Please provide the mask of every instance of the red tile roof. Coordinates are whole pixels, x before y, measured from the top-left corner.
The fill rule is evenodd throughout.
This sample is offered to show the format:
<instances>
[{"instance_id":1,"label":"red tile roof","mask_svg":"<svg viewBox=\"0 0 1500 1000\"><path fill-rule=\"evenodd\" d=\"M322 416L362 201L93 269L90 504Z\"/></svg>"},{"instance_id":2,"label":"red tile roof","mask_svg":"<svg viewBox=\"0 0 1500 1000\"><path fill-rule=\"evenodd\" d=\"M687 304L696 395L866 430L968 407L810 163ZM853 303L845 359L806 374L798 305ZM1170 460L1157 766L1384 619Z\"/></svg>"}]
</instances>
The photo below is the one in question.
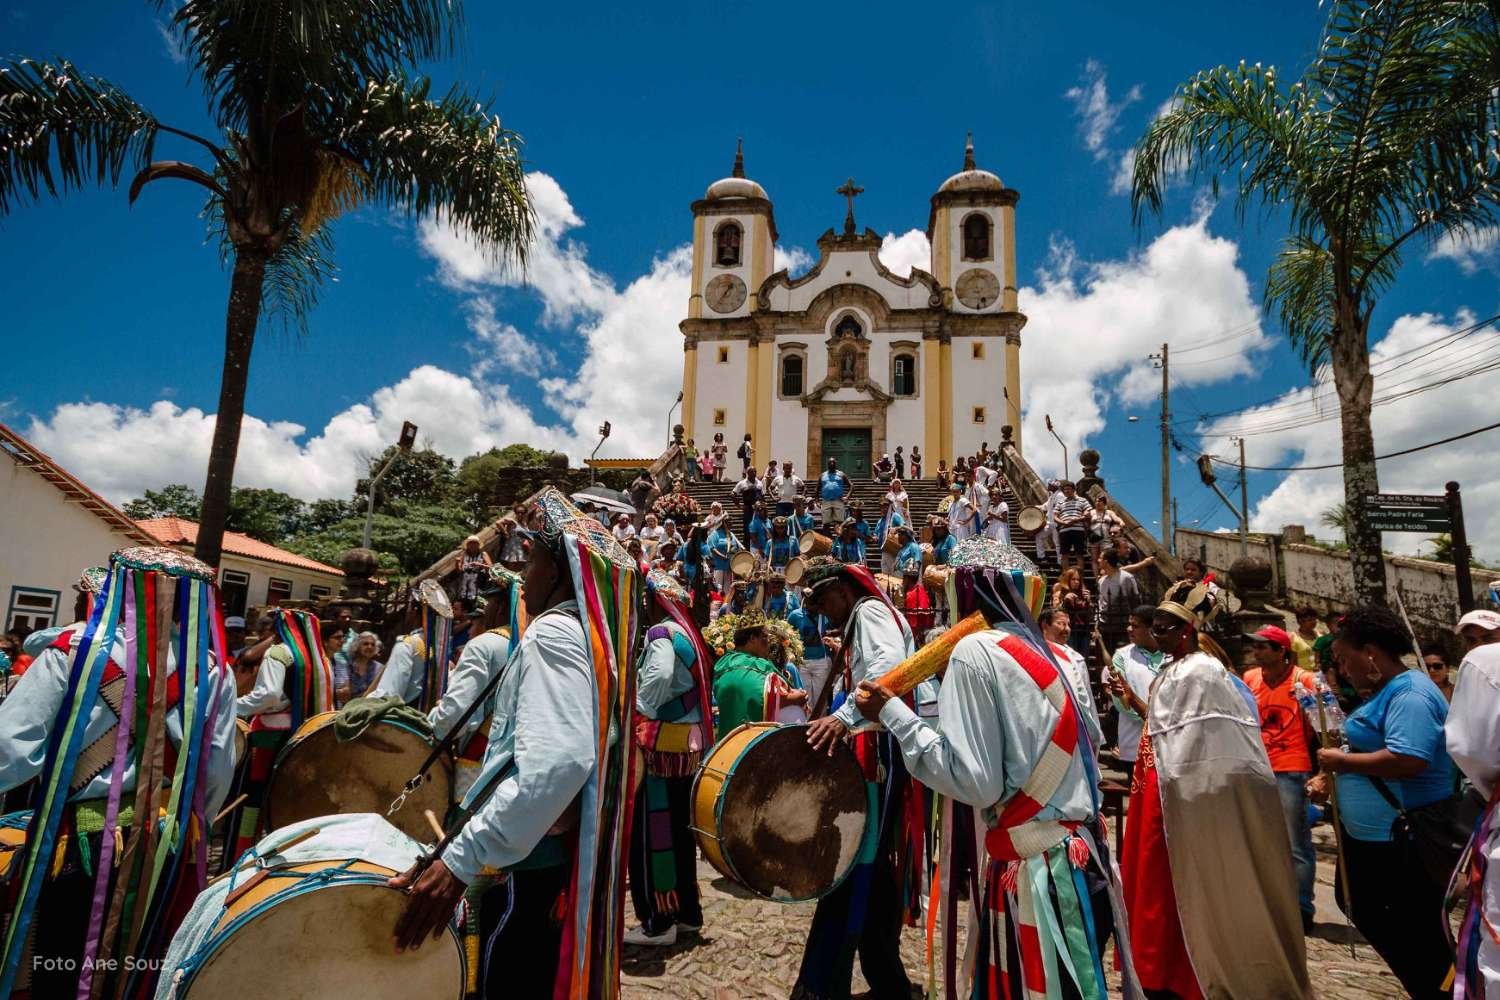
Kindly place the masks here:
<instances>
[{"instance_id":1,"label":"red tile roof","mask_svg":"<svg viewBox=\"0 0 1500 1000\"><path fill-rule=\"evenodd\" d=\"M224 531L222 546L224 553L343 577L342 570L264 542L238 532ZM178 547L195 545L199 524L176 516L137 521L138 525L157 539L159 544Z\"/></svg>"}]
</instances>

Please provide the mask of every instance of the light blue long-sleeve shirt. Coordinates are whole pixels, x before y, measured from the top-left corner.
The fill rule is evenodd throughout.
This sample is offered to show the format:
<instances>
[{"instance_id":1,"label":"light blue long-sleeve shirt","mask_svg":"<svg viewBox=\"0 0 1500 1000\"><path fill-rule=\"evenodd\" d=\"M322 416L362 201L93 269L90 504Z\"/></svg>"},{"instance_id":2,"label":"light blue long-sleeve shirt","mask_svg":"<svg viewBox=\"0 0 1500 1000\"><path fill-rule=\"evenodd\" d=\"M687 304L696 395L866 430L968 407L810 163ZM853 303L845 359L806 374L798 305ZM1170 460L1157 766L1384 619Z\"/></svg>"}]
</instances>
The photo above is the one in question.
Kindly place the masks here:
<instances>
[{"instance_id":1,"label":"light blue long-sleeve shirt","mask_svg":"<svg viewBox=\"0 0 1500 1000\"><path fill-rule=\"evenodd\" d=\"M987 823L993 823L997 810L1027 783L1048 745L1060 715L1021 666L998 645L1005 633L990 629L963 638L954 649L939 692L939 727L926 724L899 699L888 700L879 717L900 745L907 768L916 779L934 791L982 810ZM1075 753L1062 782L1036 818L1086 821L1094 812L1093 795L1081 756Z\"/></svg>"},{"instance_id":2,"label":"light blue long-sleeve shirt","mask_svg":"<svg viewBox=\"0 0 1500 1000\"><path fill-rule=\"evenodd\" d=\"M856 604L843 631L846 637L852 633L853 640L848 656L852 685L844 702L834 714L848 729L868 728L872 725L859 714L854 703L854 695L859 683L867 678L879 678L914 652L914 640L904 619L899 620L881 600L867 597Z\"/></svg>"},{"instance_id":3,"label":"light blue long-sleeve shirt","mask_svg":"<svg viewBox=\"0 0 1500 1000\"><path fill-rule=\"evenodd\" d=\"M39 775L46 757L48 742L68 689L71 653L50 647L39 655L0 706L0 792L8 791ZM235 723L233 674L227 671L211 670L212 688L198 694L214 707L214 727L208 737L205 803L209 814L216 813L227 795L233 777ZM101 697L90 711L83 742L86 747L104 735L119 719ZM107 768L68 800L73 802L107 797L112 768ZM181 714L173 709L166 714L165 732L174 747L182 744ZM132 763L123 776L123 790L128 792L135 787L136 769ZM110 656L117 663L124 662L125 644L117 637ZM168 671L176 672L175 645L168 648ZM74 633L70 649L76 650L82 629Z\"/></svg>"},{"instance_id":4,"label":"light blue long-sleeve shirt","mask_svg":"<svg viewBox=\"0 0 1500 1000\"><path fill-rule=\"evenodd\" d=\"M663 705L692 691L696 683L693 670L693 660L684 660L679 654L678 648L686 639L686 633L676 622L664 621L663 625L675 636L680 637L675 644L671 636L659 637L647 642L637 673L637 710L648 719L657 719L659 711ZM683 716L671 721L684 724L702 721L701 709L695 705Z\"/></svg>"},{"instance_id":5,"label":"light blue long-sleeve shirt","mask_svg":"<svg viewBox=\"0 0 1500 1000\"><path fill-rule=\"evenodd\" d=\"M443 860L456 877L469 884L485 866L505 870L526 859L578 795L597 768L597 706L591 650L574 602L569 601L531 621L497 689L481 782L498 768L502 776L493 792L444 851Z\"/></svg>"},{"instance_id":6,"label":"light blue long-sleeve shirt","mask_svg":"<svg viewBox=\"0 0 1500 1000\"><path fill-rule=\"evenodd\" d=\"M414 704L419 700L425 675L425 665L422 657L417 654L417 648L422 642L420 630L415 630L395 642L385 668L371 693L371 697L382 697L399 696L407 704Z\"/></svg>"},{"instance_id":7,"label":"light blue long-sleeve shirt","mask_svg":"<svg viewBox=\"0 0 1500 1000\"><path fill-rule=\"evenodd\" d=\"M446 739L459 719L481 695L485 688L509 660L511 641L509 635L488 631L468 641L449 675L448 685L444 695L428 714L438 740ZM460 747L472 738L488 716L488 709L483 706L470 716L457 740ZM491 692L492 701L496 692Z\"/></svg>"}]
</instances>

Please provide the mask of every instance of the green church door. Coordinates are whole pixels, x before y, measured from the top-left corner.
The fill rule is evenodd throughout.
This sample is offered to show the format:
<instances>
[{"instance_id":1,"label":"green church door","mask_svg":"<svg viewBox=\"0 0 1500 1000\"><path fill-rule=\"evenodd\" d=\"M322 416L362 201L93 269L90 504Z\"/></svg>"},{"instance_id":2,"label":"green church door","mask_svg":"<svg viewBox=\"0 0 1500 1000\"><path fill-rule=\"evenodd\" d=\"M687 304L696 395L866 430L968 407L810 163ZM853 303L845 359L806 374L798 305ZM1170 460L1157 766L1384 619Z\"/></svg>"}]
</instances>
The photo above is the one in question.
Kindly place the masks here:
<instances>
[{"instance_id":1,"label":"green church door","mask_svg":"<svg viewBox=\"0 0 1500 1000\"><path fill-rule=\"evenodd\" d=\"M837 459L838 468L852 478L869 478L871 474L871 430L866 428L823 429L822 436L823 466L826 470L827 458Z\"/></svg>"}]
</instances>

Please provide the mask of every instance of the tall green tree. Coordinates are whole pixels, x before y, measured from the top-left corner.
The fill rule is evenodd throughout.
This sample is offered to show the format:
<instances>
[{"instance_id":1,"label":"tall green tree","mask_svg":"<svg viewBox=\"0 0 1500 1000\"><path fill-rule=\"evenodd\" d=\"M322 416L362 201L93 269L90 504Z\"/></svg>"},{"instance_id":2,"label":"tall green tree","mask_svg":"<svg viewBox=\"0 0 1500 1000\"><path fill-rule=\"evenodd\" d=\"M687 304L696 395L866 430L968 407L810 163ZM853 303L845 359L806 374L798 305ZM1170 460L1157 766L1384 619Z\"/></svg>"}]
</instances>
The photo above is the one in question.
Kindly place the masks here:
<instances>
[{"instance_id":1,"label":"tall green tree","mask_svg":"<svg viewBox=\"0 0 1500 1000\"><path fill-rule=\"evenodd\" d=\"M187 484L169 484L156 491L146 489L141 497L127 502L122 509L125 514L135 520L146 520L167 517L176 517L197 522L201 511L201 497Z\"/></svg>"},{"instance_id":2,"label":"tall green tree","mask_svg":"<svg viewBox=\"0 0 1500 1000\"><path fill-rule=\"evenodd\" d=\"M1216 195L1222 182L1232 185L1241 219L1252 205L1288 216L1291 230L1270 270L1264 297L1311 371L1328 367L1339 400L1349 544L1356 595L1364 603L1384 603L1386 587L1379 535L1366 516L1366 497L1379 491L1371 417L1373 381L1367 348L1370 317L1410 248L1496 224L1500 190L1500 166L1495 129L1500 120L1500 4L1446 0L1334 0L1317 54L1300 80L1285 82L1274 68L1241 65L1204 70L1180 86L1168 111L1155 119L1136 148L1131 206L1138 226L1147 214L1159 214L1167 186L1177 175L1209 176Z\"/></svg>"},{"instance_id":3,"label":"tall green tree","mask_svg":"<svg viewBox=\"0 0 1500 1000\"><path fill-rule=\"evenodd\" d=\"M427 78L414 75L415 61L442 57L455 48L463 20L456 0L154 0L153 7L169 13L194 78L201 84L217 134L203 136L166 124L117 86L62 59L52 63L23 58L0 61L0 216L17 204L89 184L117 185L129 170L131 202L152 180L173 179L198 185L208 193L206 214L231 274L220 397L204 489L196 556L217 566L227 518L253 345L264 314L304 330L320 286L333 269L328 221L362 204L439 216L465 229L493 255L524 263L534 226L517 136L503 127L486 102L457 87L435 96ZM199 162L155 158L159 138L181 141Z\"/></svg>"}]
</instances>

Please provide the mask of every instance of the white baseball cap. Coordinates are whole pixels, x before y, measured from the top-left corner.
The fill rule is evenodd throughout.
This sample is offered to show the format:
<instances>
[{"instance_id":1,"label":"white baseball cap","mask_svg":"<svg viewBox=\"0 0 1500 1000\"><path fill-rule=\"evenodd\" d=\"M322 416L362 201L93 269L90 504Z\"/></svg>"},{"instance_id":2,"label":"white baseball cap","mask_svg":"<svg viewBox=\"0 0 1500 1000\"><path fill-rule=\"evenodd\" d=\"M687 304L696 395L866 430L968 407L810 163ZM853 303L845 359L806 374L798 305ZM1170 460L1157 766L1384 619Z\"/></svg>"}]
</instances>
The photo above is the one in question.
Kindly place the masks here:
<instances>
[{"instance_id":1,"label":"white baseball cap","mask_svg":"<svg viewBox=\"0 0 1500 1000\"><path fill-rule=\"evenodd\" d=\"M1459 632L1467 626L1476 626L1488 631L1500 630L1500 614L1494 611L1481 609L1469 612L1461 617L1455 627L1455 632Z\"/></svg>"},{"instance_id":2,"label":"white baseball cap","mask_svg":"<svg viewBox=\"0 0 1500 1000\"><path fill-rule=\"evenodd\" d=\"M236 628L241 629L246 629L246 622L244 618L240 616L229 616L224 619L224 626L227 630Z\"/></svg>"}]
</instances>

